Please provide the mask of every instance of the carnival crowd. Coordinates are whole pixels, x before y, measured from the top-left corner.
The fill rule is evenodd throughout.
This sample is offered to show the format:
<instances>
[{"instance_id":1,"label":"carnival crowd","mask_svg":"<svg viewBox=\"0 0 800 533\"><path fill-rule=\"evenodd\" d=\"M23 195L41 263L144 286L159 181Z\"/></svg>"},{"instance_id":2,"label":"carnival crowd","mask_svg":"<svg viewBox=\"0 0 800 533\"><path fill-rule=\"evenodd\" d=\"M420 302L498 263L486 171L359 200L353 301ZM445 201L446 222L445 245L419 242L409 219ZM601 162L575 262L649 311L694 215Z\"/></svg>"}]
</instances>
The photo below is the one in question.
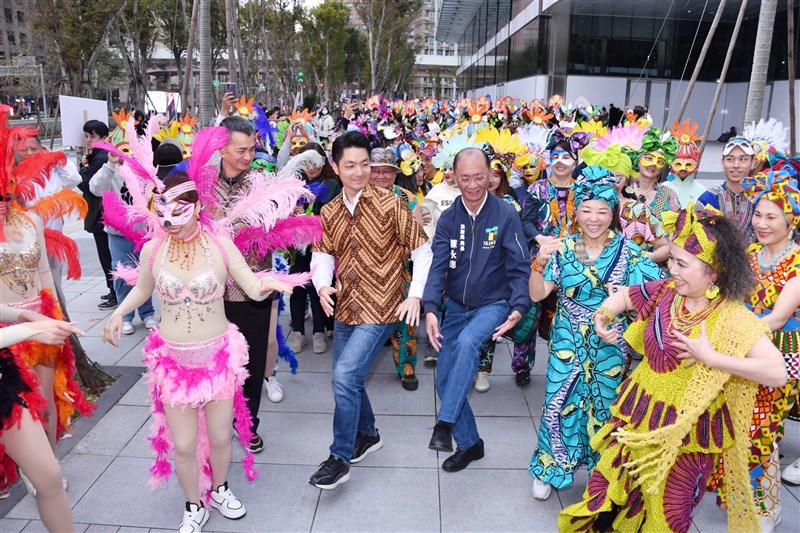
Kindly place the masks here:
<instances>
[{"instance_id":1,"label":"carnival crowd","mask_svg":"<svg viewBox=\"0 0 800 533\"><path fill-rule=\"evenodd\" d=\"M383 447L364 382L378 353L390 344L400 387L416 391L418 355L436 366L437 419L428 447L449 454L441 469L456 473L484 456L484 444L469 402L470 391L487 392L498 341L513 344L512 367L518 387L530 386L533 364L547 366L542 418L529 469L535 501L573 484L576 469L591 473L581 501L561 511L557 520L561 531L690 531L694 508L707 491L727 510L729 531L772 531L781 519L780 484L800 485L800 458L781 468L779 445L788 416L796 419L800 360L800 157L789 153L787 129L775 118L748 125L722 147L723 183L708 190L696 179L700 158L696 124L689 119L659 129L641 107L625 112L566 102L558 94L546 101L513 98L391 101L378 95L330 109L295 110L287 116L226 92L216 122L200 129L196 119L114 113L115 129L96 119L84 124L86 147L78 165L42 147L35 130L8 126L8 109L0 109L0 321L0 491L22 477L49 531L73 531L67 485L53 451L76 415L92 416L93 407L77 383L73 348L82 332L66 321L61 280L81 277L76 244L62 232L64 217L79 216L95 242L108 291L97 307L113 311L101 337L113 346L133 332L136 313L149 332L142 351L153 416L151 484L157 488L175 471L186 501L178 532L200 533L213 508L230 520L245 516L245 505L228 484L234 434L246 453L242 463L247 480L256 478L253 455L265 449L258 417L263 388L272 403L284 399L275 366L282 357L294 372L303 349L325 354L332 341L333 438L328 455L308 483L332 490L350 480L350 467ZM292 329L285 337L276 317L287 302ZM418 347L416 330L424 319L428 345ZM548 353L536 355L537 338L547 339ZM153 296L160 301L161 319L155 319Z\"/></svg>"}]
</instances>

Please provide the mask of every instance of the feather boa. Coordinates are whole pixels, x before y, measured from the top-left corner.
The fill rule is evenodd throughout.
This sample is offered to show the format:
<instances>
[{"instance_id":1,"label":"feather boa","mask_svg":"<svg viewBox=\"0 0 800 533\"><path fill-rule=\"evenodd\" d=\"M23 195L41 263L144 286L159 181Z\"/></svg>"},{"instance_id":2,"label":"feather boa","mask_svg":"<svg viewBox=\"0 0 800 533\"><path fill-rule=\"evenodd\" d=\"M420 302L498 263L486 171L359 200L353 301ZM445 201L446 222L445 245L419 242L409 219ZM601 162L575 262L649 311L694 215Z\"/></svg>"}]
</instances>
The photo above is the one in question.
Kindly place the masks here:
<instances>
[{"instance_id":1,"label":"feather boa","mask_svg":"<svg viewBox=\"0 0 800 533\"><path fill-rule=\"evenodd\" d=\"M57 436L61 436L64 431L71 432L70 421L76 413L85 416L91 416L96 406L88 402L74 377L76 373L74 352L69 340L59 345L46 345L35 341L29 340L11 346L10 350L29 365L34 366L51 362L55 364L55 370L53 378L53 392L56 406L57 426ZM39 308L34 310L50 318L62 321L64 317L55 298L49 288L41 291L38 297Z\"/></svg>"},{"instance_id":2,"label":"feather boa","mask_svg":"<svg viewBox=\"0 0 800 533\"><path fill-rule=\"evenodd\" d=\"M281 326L278 322L276 326L276 339L278 346L278 356L288 362L292 374L296 374L299 364L296 357L296 353L291 349L285 341L285 337ZM276 253L273 257L273 272L287 273L289 269L288 264ZM278 307L278 316L284 311L286 306L284 297L282 294L277 297Z\"/></svg>"},{"instance_id":3,"label":"feather boa","mask_svg":"<svg viewBox=\"0 0 800 533\"><path fill-rule=\"evenodd\" d=\"M49 228L44 228L44 235L47 255L67 264L67 279L72 280L78 280L81 276L81 268L78 247L76 242L59 231Z\"/></svg>"},{"instance_id":4,"label":"feather boa","mask_svg":"<svg viewBox=\"0 0 800 533\"><path fill-rule=\"evenodd\" d=\"M234 244L245 255L253 253L258 260L262 260L275 250L294 248L299 249L318 242L322 236L322 226L319 217L313 216L293 216L276 222L273 228L269 231L256 227L250 227L242 228L234 238Z\"/></svg>"},{"instance_id":5,"label":"feather boa","mask_svg":"<svg viewBox=\"0 0 800 533\"><path fill-rule=\"evenodd\" d=\"M32 369L8 349L1 349L0 354L0 373L3 377L0 387L0 437L4 431L20 427L20 422L23 412L23 401L33 420L44 423L44 415L47 409L47 402L39 392L40 386L38 379ZM8 489L18 478L17 466L11 458L5 454L5 449L0 438L0 491Z\"/></svg>"}]
</instances>

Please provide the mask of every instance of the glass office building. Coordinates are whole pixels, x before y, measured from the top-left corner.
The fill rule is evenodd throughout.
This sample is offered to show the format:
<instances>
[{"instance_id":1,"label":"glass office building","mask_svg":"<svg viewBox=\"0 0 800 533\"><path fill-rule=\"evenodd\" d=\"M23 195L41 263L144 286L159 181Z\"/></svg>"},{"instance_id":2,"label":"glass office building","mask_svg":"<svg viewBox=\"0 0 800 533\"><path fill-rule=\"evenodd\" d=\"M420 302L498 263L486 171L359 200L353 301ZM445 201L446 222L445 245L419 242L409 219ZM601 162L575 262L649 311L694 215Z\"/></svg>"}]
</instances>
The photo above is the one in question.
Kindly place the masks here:
<instances>
[{"instance_id":1,"label":"glass office building","mask_svg":"<svg viewBox=\"0 0 800 533\"><path fill-rule=\"evenodd\" d=\"M580 95L594 102L624 104L647 104L666 115L675 98L683 94L686 80L690 78L720 0L439 0L441 4L437 38L459 44L458 93L463 96L488 95L492 97L511 95L525 98L544 97L557 93L572 99ZM724 95L732 105L741 91L734 86L749 83L761 2L751 0L747 6L726 79L726 85L733 89ZM698 78L701 94L718 80L741 3L729 0L723 10L722 17ZM795 4L796 51L800 34L800 0L783 0L778 0L767 84L773 89L787 79L787 10L789 1ZM795 61L800 68L800 53L795 53Z\"/></svg>"}]
</instances>

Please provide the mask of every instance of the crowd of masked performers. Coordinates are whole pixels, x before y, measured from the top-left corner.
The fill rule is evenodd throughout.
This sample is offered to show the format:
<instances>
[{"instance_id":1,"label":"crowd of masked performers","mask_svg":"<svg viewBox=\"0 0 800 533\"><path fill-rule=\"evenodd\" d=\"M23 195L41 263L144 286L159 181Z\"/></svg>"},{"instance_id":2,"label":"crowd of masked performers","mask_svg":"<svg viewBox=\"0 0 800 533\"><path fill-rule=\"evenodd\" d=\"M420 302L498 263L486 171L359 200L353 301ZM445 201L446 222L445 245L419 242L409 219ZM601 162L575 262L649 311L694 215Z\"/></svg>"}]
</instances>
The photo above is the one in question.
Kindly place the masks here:
<instances>
[{"instance_id":1,"label":"crowd of masked performers","mask_svg":"<svg viewBox=\"0 0 800 533\"><path fill-rule=\"evenodd\" d=\"M234 432L244 450L244 477L255 480L254 455L264 449L257 416L264 387L270 402L284 399L275 371L279 355L295 372L299 352L326 353L332 340L333 440L328 457L308 481L320 489L334 489L350 479L350 466L382 448L364 381L377 354L389 344L401 388L417 390L417 332L423 314L429 339L420 356L437 367L438 413L429 448L451 453L441 468L456 473L485 454L468 398L470 391L487 392L497 343L508 343L516 386L530 386L538 338L547 340L542 417L529 468L535 501L573 485L577 469L590 471L582 501L563 510L558 518L561 531L690 531L694 509L707 491L727 510L729 531L772 531L781 519L781 483L800 485L800 459L778 454L787 418L798 419L798 379L800 375L800 157L790 153L787 129L774 118L747 125L723 145L719 184L708 189L697 180L701 140L691 119L659 129L641 108L614 118L584 102L490 99L389 101L377 96L336 109L298 110L287 117L226 93L215 123L199 130L193 118L136 120L122 110L112 131L100 120L85 123L86 150L77 165L41 146L34 130L7 125L8 109L0 109L0 347L0 492L22 477L49 531L73 530L67 487L53 450L76 416L91 416L93 409L76 381L74 346L82 332L65 319L62 277L81 277L76 243L62 233L64 218L79 217L95 240L108 291L98 308L113 311L103 330L103 340L114 346L134 331L135 312L149 332L142 351L153 416L151 486L159 486L175 471L186 502L178 532L201 533L212 508L230 520L245 516L245 505L228 483ZM286 339L276 320L285 299L292 323ZM152 296L160 301L161 317L156 321Z\"/></svg>"}]
</instances>

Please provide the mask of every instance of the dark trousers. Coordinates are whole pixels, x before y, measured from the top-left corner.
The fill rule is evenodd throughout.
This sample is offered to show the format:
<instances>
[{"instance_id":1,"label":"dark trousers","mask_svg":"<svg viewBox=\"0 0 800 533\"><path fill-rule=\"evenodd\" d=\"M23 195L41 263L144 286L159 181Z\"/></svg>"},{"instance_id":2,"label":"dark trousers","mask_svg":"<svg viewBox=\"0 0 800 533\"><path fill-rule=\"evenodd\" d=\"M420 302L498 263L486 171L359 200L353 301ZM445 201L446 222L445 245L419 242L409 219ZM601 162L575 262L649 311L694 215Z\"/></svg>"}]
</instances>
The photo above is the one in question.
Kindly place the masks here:
<instances>
[{"instance_id":1,"label":"dark trousers","mask_svg":"<svg viewBox=\"0 0 800 533\"><path fill-rule=\"evenodd\" d=\"M261 399L263 379L265 375L272 303L272 299L261 302L252 301L238 302L224 301L226 317L229 321L238 327L247 342L249 349L249 360L246 368L249 374L244 383L244 393L253 423L252 430L255 434L259 424L258 413Z\"/></svg>"},{"instance_id":2,"label":"dark trousers","mask_svg":"<svg viewBox=\"0 0 800 533\"><path fill-rule=\"evenodd\" d=\"M106 279L106 284L113 295L114 293L113 278L111 274L112 268L112 260L108 240L108 234L101 230L97 232L92 232L95 242L99 260Z\"/></svg>"},{"instance_id":3,"label":"dark trousers","mask_svg":"<svg viewBox=\"0 0 800 533\"><path fill-rule=\"evenodd\" d=\"M321 305L319 297L312 283L310 282L301 287L295 287L290 298L290 307L292 326L293 330L305 335L305 320L306 298L310 299L313 324L313 333L323 333L325 328L326 317ZM290 268L290 273L299 273L310 272L311 258L311 252L303 254L298 253L294 264Z\"/></svg>"}]
</instances>

